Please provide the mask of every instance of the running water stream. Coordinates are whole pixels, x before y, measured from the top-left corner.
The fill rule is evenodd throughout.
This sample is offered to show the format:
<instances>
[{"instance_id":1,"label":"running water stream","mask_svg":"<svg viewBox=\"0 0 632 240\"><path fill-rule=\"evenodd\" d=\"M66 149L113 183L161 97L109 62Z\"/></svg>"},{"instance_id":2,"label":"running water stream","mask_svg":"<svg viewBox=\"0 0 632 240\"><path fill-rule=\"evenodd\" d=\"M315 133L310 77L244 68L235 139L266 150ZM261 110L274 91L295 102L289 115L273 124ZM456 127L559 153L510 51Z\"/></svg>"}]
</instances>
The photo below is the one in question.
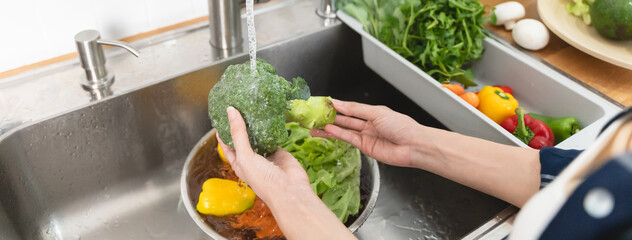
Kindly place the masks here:
<instances>
[{"instance_id":1,"label":"running water stream","mask_svg":"<svg viewBox=\"0 0 632 240\"><path fill-rule=\"evenodd\" d=\"M251 73L254 74L256 73L256 35L254 21L254 0L246 0L246 11L248 38L248 45L250 60Z\"/></svg>"}]
</instances>

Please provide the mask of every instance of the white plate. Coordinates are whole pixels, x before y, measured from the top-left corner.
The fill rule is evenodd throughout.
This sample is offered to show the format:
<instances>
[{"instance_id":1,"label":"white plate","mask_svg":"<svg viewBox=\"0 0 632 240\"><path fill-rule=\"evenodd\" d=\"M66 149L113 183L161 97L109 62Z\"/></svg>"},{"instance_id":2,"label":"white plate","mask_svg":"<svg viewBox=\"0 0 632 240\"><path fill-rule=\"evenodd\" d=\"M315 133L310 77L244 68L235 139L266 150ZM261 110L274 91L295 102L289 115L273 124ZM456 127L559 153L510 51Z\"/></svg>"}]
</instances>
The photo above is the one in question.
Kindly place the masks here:
<instances>
[{"instance_id":1,"label":"white plate","mask_svg":"<svg viewBox=\"0 0 632 240\"><path fill-rule=\"evenodd\" d=\"M588 54L605 61L625 68L632 69L632 41L617 41L606 39L599 34L594 27L589 26L584 23L581 18L573 16L566 11L566 4L572 0L538 0L537 5L540 18L553 33L574 47Z\"/></svg>"}]
</instances>

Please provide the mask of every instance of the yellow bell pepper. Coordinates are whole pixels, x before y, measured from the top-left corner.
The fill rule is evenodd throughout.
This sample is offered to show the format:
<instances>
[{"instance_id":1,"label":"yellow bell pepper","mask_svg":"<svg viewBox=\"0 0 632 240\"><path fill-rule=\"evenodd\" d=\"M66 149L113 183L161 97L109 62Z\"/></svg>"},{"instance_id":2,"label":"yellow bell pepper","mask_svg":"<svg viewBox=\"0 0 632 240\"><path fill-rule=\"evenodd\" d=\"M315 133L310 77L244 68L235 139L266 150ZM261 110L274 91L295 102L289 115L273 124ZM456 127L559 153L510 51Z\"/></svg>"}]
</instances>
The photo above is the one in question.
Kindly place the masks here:
<instances>
[{"instance_id":1,"label":"yellow bell pepper","mask_svg":"<svg viewBox=\"0 0 632 240\"><path fill-rule=\"evenodd\" d=\"M222 149L220 144L218 142L217 149L217 150L221 160L224 162L228 163L228 162L223 152L223 149Z\"/></svg>"},{"instance_id":2,"label":"yellow bell pepper","mask_svg":"<svg viewBox=\"0 0 632 240\"><path fill-rule=\"evenodd\" d=\"M501 88L489 86L486 86L480 90L478 94L480 101L478 108L481 112L487 116L495 122L499 124L504 120L509 117L515 115L515 110L519 104L517 100L510 94L504 92Z\"/></svg>"},{"instance_id":3,"label":"yellow bell pepper","mask_svg":"<svg viewBox=\"0 0 632 240\"><path fill-rule=\"evenodd\" d=\"M210 178L203 183L203 190L200 194L198 203L196 208L200 213L208 215L221 216L240 214L251 208L253 206L256 195L252 189L244 184L243 186L235 181L217 178Z\"/></svg>"}]
</instances>

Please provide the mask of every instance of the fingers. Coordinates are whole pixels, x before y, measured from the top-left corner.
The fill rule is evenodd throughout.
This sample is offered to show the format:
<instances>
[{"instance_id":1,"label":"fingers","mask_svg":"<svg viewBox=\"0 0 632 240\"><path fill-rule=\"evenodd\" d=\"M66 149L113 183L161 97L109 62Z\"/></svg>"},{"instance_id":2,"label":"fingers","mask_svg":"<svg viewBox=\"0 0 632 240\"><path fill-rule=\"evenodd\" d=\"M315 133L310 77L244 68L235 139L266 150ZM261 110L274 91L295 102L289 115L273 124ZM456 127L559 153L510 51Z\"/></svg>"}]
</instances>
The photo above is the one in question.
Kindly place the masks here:
<instances>
[{"instance_id":1,"label":"fingers","mask_svg":"<svg viewBox=\"0 0 632 240\"><path fill-rule=\"evenodd\" d=\"M224 154L224 155L230 164L231 163L235 160L235 151L229 146L223 143L224 142L220 139L219 134L216 134L216 138L219 144L220 144Z\"/></svg>"},{"instance_id":2,"label":"fingers","mask_svg":"<svg viewBox=\"0 0 632 240\"><path fill-rule=\"evenodd\" d=\"M333 136L329 138L333 138L348 142L349 143L359 148L361 148L360 147L362 143L362 139L360 133L352 130L344 129L335 125L328 124L330 125L325 126L325 132L331 136Z\"/></svg>"},{"instance_id":3,"label":"fingers","mask_svg":"<svg viewBox=\"0 0 632 240\"><path fill-rule=\"evenodd\" d=\"M271 155L267 158L278 166L285 171L289 170L298 166L302 168L296 159L288 152L279 147L278 147L276 151Z\"/></svg>"},{"instance_id":4,"label":"fingers","mask_svg":"<svg viewBox=\"0 0 632 240\"><path fill-rule=\"evenodd\" d=\"M367 129L367 121L351 117L339 115L335 117L334 125L343 128L348 129L353 131L362 132ZM310 134L314 137L333 138L337 138L328 132L318 129L310 129Z\"/></svg>"},{"instance_id":5,"label":"fingers","mask_svg":"<svg viewBox=\"0 0 632 240\"><path fill-rule=\"evenodd\" d=\"M237 175L244 181L248 183L252 177L251 175L257 173L250 170L248 167L242 168L242 166L253 166L260 164L255 156L257 156L252 149L249 142L245 123L239 111L232 107L228 107L227 112L230 126L231 136L233 141L234 149L233 149L226 145L222 145L222 149L228 149L224 152L231 166Z\"/></svg>"},{"instance_id":6,"label":"fingers","mask_svg":"<svg viewBox=\"0 0 632 240\"><path fill-rule=\"evenodd\" d=\"M366 126L366 122L367 121L347 116L338 115L335 119L334 124L343 128L345 128L357 131L363 131Z\"/></svg>"},{"instance_id":7,"label":"fingers","mask_svg":"<svg viewBox=\"0 0 632 240\"><path fill-rule=\"evenodd\" d=\"M333 139L334 137L334 136L323 130L319 129L314 129L310 130L311 137L317 137Z\"/></svg>"},{"instance_id":8,"label":"fingers","mask_svg":"<svg viewBox=\"0 0 632 240\"><path fill-rule=\"evenodd\" d=\"M285 170L289 167L296 167L296 166L300 167L300 165L296 159L288 152L279 147L273 154L268 157L268 158L280 167Z\"/></svg>"},{"instance_id":9,"label":"fingers","mask_svg":"<svg viewBox=\"0 0 632 240\"><path fill-rule=\"evenodd\" d=\"M296 179L300 181L304 181L305 183L309 184L309 179L305 171L301 165L296 158L286 151L280 147L273 154L267 158L283 170L282 171L291 176L292 179Z\"/></svg>"},{"instance_id":10,"label":"fingers","mask_svg":"<svg viewBox=\"0 0 632 240\"><path fill-rule=\"evenodd\" d=\"M233 107L227 107L227 111L233 143L237 152L252 152L247 133L245 123L240 113Z\"/></svg>"},{"instance_id":11,"label":"fingers","mask_svg":"<svg viewBox=\"0 0 632 240\"><path fill-rule=\"evenodd\" d=\"M218 135L216 135L219 143L227 160L231 167L235 172L238 177L247 183L249 182L249 176L250 174L247 168L243 170L242 166L249 166L253 164L252 161L255 159L246 154L241 154L238 160L237 155L234 149L227 145L220 139Z\"/></svg>"},{"instance_id":12,"label":"fingers","mask_svg":"<svg viewBox=\"0 0 632 240\"><path fill-rule=\"evenodd\" d=\"M383 107L364 104L359 103L355 102L350 102L333 99L333 103L336 110L344 115L356 117L370 121L375 119L378 115L377 114Z\"/></svg>"},{"instance_id":13,"label":"fingers","mask_svg":"<svg viewBox=\"0 0 632 240\"><path fill-rule=\"evenodd\" d=\"M319 137L331 139L336 139L348 142L355 146L360 146L361 142L361 134L359 131L348 129L341 128L340 126L330 124L325 126L324 130L316 129L309 130L312 137Z\"/></svg>"}]
</instances>

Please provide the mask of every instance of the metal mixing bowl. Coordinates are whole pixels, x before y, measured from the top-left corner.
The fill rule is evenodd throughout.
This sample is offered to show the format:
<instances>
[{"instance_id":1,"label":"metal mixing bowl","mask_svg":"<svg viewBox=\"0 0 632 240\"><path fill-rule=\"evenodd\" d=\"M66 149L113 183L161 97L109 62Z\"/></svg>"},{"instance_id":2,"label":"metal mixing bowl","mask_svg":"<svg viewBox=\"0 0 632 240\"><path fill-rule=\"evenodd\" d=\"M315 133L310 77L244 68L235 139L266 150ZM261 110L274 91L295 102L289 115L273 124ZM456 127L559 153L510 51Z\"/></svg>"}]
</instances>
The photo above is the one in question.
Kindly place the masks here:
<instances>
[{"instance_id":1,"label":"metal mixing bowl","mask_svg":"<svg viewBox=\"0 0 632 240\"><path fill-rule=\"evenodd\" d=\"M226 239L205 223L201 215L196 210L195 205L197 201L189 197L189 191L187 181L189 174L189 170L193 163L196 155L202 147L208 145L213 146L217 146L216 133L216 129L212 129L200 139L188 155L182 171L181 180L181 196L187 212L197 225L209 236L214 239L219 240ZM368 192L369 196L365 206L362 207L359 214L347 228L354 233L368 218L376 203L378 195L380 183L380 177L378 165L376 160L362 154L361 185L361 192ZM351 215L349 219L354 218Z\"/></svg>"}]
</instances>

